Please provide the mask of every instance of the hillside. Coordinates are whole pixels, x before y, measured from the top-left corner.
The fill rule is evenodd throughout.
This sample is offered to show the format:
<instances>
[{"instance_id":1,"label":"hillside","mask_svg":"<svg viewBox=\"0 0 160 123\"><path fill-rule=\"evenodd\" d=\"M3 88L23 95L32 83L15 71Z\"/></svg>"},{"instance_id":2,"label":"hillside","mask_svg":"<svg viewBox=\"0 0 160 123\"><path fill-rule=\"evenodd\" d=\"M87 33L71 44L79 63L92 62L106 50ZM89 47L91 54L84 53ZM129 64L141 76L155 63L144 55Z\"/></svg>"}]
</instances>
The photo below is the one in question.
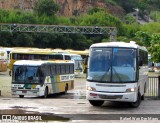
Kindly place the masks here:
<instances>
[{"instance_id":1,"label":"hillside","mask_svg":"<svg viewBox=\"0 0 160 123\"><path fill-rule=\"evenodd\" d=\"M59 15L61 15L69 17L74 15L76 11L76 15L79 15L83 13L86 13L90 8L95 7L103 8L108 12L114 15L115 16L119 17L123 16L124 12L124 10L119 6L113 5L107 2L106 4L105 0L55 0L55 2L61 6L61 10L59 11ZM32 11L38 0L0 0L0 8L3 9L20 9L30 11Z\"/></svg>"}]
</instances>

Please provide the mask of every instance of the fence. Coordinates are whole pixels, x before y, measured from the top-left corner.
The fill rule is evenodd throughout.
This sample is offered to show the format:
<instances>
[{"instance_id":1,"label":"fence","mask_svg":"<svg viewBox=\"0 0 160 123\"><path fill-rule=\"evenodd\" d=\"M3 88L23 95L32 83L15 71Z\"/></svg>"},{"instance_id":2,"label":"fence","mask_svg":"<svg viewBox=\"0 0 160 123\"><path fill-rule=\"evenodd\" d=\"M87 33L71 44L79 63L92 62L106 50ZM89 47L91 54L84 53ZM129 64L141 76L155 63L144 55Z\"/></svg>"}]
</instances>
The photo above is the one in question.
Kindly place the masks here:
<instances>
[{"instance_id":1,"label":"fence","mask_svg":"<svg viewBox=\"0 0 160 123\"><path fill-rule=\"evenodd\" d=\"M145 96L147 98L156 99L160 99L160 76L156 77L157 76L150 76L149 78L148 87L146 91Z\"/></svg>"}]
</instances>

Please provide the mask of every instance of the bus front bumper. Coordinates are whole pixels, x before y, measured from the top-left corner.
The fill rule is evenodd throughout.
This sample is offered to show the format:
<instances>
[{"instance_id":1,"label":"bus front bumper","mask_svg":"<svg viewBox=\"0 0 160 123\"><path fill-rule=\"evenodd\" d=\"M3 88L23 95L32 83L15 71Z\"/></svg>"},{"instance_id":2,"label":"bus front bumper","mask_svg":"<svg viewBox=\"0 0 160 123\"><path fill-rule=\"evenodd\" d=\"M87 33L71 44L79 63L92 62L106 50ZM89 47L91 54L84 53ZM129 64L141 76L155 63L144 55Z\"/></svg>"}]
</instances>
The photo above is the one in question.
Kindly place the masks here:
<instances>
[{"instance_id":1,"label":"bus front bumper","mask_svg":"<svg viewBox=\"0 0 160 123\"><path fill-rule=\"evenodd\" d=\"M38 97L36 96L41 96L44 94L41 94L39 90L30 90L26 89L22 90L16 89L12 89L11 91L12 95L18 95L31 96Z\"/></svg>"},{"instance_id":2,"label":"bus front bumper","mask_svg":"<svg viewBox=\"0 0 160 123\"><path fill-rule=\"evenodd\" d=\"M136 92L132 92L118 93L106 93L91 91L87 91L86 96L88 100L99 100L110 101L114 101L129 102L135 102L137 99L137 94Z\"/></svg>"}]
</instances>

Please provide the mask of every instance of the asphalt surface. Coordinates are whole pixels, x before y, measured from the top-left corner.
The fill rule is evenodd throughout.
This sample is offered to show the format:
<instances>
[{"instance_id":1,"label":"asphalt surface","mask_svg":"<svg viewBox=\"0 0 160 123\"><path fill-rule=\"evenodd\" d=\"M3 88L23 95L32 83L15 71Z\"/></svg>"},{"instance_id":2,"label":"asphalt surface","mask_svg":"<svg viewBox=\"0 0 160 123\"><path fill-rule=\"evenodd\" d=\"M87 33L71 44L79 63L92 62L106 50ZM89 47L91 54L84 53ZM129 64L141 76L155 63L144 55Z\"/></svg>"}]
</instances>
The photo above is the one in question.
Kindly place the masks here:
<instances>
[{"instance_id":1,"label":"asphalt surface","mask_svg":"<svg viewBox=\"0 0 160 123\"><path fill-rule=\"evenodd\" d=\"M24 116L25 118L29 118L32 116L42 116L36 118L41 118L40 120L41 121L36 121L42 123L43 122L55 122L60 123L58 122L85 123L91 122L100 123L152 123L156 123L160 122L160 100L145 99L138 108L130 108L127 103L113 102L106 101L101 107L95 107L91 106L87 100L85 98L85 75L75 78L75 86L74 90L70 91L67 94L63 95L65 94L50 95L49 98L45 99L41 97L29 97L21 98L14 96L12 96L10 92L11 82L11 78L8 74L8 72L4 73L0 73L0 88L1 92L0 101L0 119L2 119L2 116L9 115L13 116L17 115L20 117ZM20 122L25 122L34 121L34 119L27 119L27 121L24 120ZM3 120L4 123L8 122L10 121ZM42 122L41 119L43 120Z\"/></svg>"}]
</instances>

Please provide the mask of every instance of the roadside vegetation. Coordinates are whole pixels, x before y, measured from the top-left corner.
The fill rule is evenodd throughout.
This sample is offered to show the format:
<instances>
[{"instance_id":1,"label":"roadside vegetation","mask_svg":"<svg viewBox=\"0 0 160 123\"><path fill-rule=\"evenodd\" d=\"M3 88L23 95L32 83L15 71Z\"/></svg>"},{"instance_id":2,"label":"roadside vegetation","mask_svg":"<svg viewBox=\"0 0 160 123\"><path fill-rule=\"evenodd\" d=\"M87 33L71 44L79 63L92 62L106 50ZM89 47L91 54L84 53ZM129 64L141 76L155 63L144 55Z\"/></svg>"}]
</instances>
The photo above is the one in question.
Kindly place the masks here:
<instances>
[{"instance_id":1,"label":"roadside vegetation","mask_svg":"<svg viewBox=\"0 0 160 123\"><path fill-rule=\"evenodd\" d=\"M159 0L153 0L155 1L147 0L124 0L112 0L106 1L113 5L119 6L123 8L125 13L123 17L117 17L107 12L102 8L94 8L90 9L87 13L83 14L77 16L76 12L75 10L74 16L70 17L64 17L57 14L61 7L52 0L39 0L39 1L32 12L23 11L19 10L0 10L0 23L10 23L33 24L59 25L92 26L102 26L117 27L117 41L123 41L128 42L132 40L136 41L139 44L147 47L149 51L152 56L152 59L156 62L160 62L160 54L159 56L160 48L160 15L159 8L160 10ZM74 49L81 50L88 49L91 44L99 42L109 42L110 40L109 35L93 35L71 34L56 34L32 33L10 32L0 32L0 45L8 47L28 47L51 48ZM134 11L135 8L139 8L139 16L143 19L145 14L149 15L154 22L143 25L138 24L135 18L127 13Z\"/></svg>"}]
</instances>

